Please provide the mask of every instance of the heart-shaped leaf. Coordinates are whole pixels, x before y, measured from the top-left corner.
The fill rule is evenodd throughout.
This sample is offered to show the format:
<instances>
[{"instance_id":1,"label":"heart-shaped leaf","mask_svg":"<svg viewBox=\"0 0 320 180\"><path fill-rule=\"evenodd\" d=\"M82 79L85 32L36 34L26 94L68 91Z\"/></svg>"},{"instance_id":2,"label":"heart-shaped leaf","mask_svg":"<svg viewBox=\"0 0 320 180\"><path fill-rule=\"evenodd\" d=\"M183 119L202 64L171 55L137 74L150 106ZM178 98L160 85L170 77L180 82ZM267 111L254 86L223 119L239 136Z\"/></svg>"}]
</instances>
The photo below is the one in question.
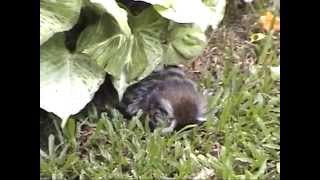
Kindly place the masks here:
<instances>
[{"instance_id":1,"label":"heart-shaped leaf","mask_svg":"<svg viewBox=\"0 0 320 180\"><path fill-rule=\"evenodd\" d=\"M168 43L165 47L166 51L164 57L165 55L164 62L167 64L176 64L180 63L184 64L188 63L195 57L201 54L203 51L205 47L207 42L205 34L204 34L198 26L189 24L174 24L169 31L167 42Z\"/></svg>"},{"instance_id":2,"label":"heart-shaped leaf","mask_svg":"<svg viewBox=\"0 0 320 180\"><path fill-rule=\"evenodd\" d=\"M119 24L116 23L111 15L107 14L102 15L99 21L95 24L86 28L80 36L78 43L79 51L88 55L100 65L107 72L113 76L113 83L118 92L120 99L121 99L124 92L127 87L132 84L150 74L159 63L161 62L163 53L160 35L167 28L168 20L163 18L150 7L138 16L130 16L130 21L131 34L125 34ZM95 34L95 36L90 36L87 34Z\"/></svg>"},{"instance_id":3,"label":"heart-shaped leaf","mask_svg":"<svg viewBox=\"0 0 320 180\"><path fill-rule=\"evenodd\" d=\"M223 18L226 4L226 0L188 0L188 3L184 0L143 0L153 5L156 10L164 17L178 23L193 23L197 25L204 31L206 30L208 26L212 26L213 29L216 29Z\"/></svg>"},{"instance_id":4,"label":"heart-shaped leaf","mask_svg":"<svg viewBox=\"0 0 320 180\"><path fill-rule=\"evenodd\" d=\"M93 61L86 55L78 53L74 54L70 54L64 46L64 37L63 33L58 33L43 45L40 50L40 107L49 112L52 112L58 116L63 120L62 124L63 128L67 120L70 115L78 113L93 97L94 94L102 83L106 73Z\"/></svg>"},{"instance_id":5,"label":"heart-shaped leaf","mask_svg":"<svg viewBox=\"0 0 320 180\"><path fill-rule=\"evenodd\" d=\"M79 16L82 3L82 1L80 0L40 0L40 46L56 33L64 31L66 31L72 28L77 21Z\"/></svg>"}]
</instances>

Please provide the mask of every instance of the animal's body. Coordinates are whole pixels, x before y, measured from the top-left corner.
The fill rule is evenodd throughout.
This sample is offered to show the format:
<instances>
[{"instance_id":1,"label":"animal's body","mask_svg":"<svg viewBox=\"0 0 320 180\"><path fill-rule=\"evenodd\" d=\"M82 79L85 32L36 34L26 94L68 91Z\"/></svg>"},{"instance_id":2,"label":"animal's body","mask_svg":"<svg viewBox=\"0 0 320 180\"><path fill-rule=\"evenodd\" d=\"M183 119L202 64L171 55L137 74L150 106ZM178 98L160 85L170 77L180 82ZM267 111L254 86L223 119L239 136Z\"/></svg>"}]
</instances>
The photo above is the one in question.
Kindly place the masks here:
<instances>
[{"instance_id":1,"label":"animal's body","mask_svg":"<svg viewBox=\"0 0 320 180\"><path fill-rule=\"evenodd\" d=\"M197 124L204 121L205 103L202 96L197 92L197 88L195 83L186 77L182 70L178 68L168 68L155 72L140 82L128 88L124 95L123 99L121 103L125 110L125 114L130 117L136 114L141 109L150 119L150 124L151 128L156 128L160 123L164 123L168 126L162 130L164 132L170 132L175 129L179 129L190 124Z\"/></svg>"}]
</instances>

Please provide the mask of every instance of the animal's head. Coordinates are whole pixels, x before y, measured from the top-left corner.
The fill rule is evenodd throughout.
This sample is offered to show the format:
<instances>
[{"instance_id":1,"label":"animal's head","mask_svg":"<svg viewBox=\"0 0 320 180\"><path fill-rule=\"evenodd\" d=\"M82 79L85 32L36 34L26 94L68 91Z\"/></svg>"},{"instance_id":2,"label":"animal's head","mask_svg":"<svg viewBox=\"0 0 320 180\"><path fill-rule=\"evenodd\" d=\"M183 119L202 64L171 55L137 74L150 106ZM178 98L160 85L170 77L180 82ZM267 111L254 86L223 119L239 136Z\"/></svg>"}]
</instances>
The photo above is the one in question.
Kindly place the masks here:
<instances>
[{"instance_id":1,"label":"animal's head","mask_svg":"<svg viewBox=\"0 0 320 180\"><path fill-rule=\"evenodd\" d=\"M195 84L190 80L174 78L174 79L167 80L159 84L157 88L151 93L149 101L149 114L151 117L151 126L156 128L159 124L163 123L167 125L167 128L164 129L164 132L170 132L177 128L180 128L186 125L191 124L199 124L205 121L204 113L205 113L206 106L205 102L203 98L197 91Z\"/></svg>"}]
</instances>

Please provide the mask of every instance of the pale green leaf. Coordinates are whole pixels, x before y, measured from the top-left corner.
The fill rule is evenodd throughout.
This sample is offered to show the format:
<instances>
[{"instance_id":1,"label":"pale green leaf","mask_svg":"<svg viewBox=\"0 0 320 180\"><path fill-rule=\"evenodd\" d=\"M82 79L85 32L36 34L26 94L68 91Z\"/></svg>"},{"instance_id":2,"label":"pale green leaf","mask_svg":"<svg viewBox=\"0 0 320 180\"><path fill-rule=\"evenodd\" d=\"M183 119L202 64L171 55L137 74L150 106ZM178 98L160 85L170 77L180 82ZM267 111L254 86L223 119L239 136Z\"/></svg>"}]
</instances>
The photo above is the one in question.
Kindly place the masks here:
<instances>
[{"instance_id":1,"label":"pale green leaf","mask_svg":"<svg viewBox=\"0 0 320 180\"><path fill-rule=\"evenodd\" d=\"M132 27L133 33L135 37L140 44L137 43L134 50L140 52L143 46L144 52L143 54L148 62L148 64L145 68L143 73L137 78L140 80L148 75L161 63L163 56L163 50L161 41L161 37L165 34L169 24L169 22L167 19L163 18L152 8L148 8L142 12L139 16L130 16L129 18L130 26Z\"/></svg>"},{"instance_id":2,"label":"pale green leaf","mask_svg":"<svg viewBox=\"0 0 320 180\"><path fill-rule=\"evenodd\" d=\"M209 21L209 25L214 29L218 28L218 26L223 19L225 12L226 5L227 1L225 0L202 0L203 3L210 9L211 13L211 17Z\"/></svg>"},{"instance_id":3,"label":"pale green leaf","mask_svg":"<svg viewBox=\"0 0 320 180\"><path fill-rule=\"evenodd\" d=\"M192 23L196 24L200 27L202 31L206 30L208 26L212 26L213 29L216 29L223 18L226 4L226 0L188 0L188 3L184 0L143 0L153 5L156 10L164 17L178 23Z\"/></svg>"},{"instance_id":4,"label":"pale green leaf","mask_svg":"<svg viewBox=\"0 0 320 180\"><path fill-rule=\"evenodd\" d=\"M106 13L101 15L100 16L98 20L97 18L97 22L90 25L84 29L81 33L77 42L76 49L77 52L81 52L86 49L91 48L94 46L100 46L99 43L101 43L107 40L113 36L120 34L122 34L119 26L113 19L113 17Z\"/></svg>"},{"instance_id":5,"label":"pale green leaf","mask_svg":"<svg viewBox=\"0 0 320 180\"><path fill-rule=\"evenodd\" d=\"M130 39L126 37L122 34L118 34L118 35L113 36L102 42L91 46L86 49L85 49L81 52L84 53L88 55L95 61L96 61L99 66L103 67L103 69L114 77L114 78L119 79L122 72L125 64L126 62L128 51L130 51Z\"/></svg>"},{"instance_id":6,"label":"pale green leaf","mask_svg":"<svg viewBox=\"0 0 320 180\"><path fill-rule=\"evenodd\" d=\"M121 99L123 93L128 86L150 74L161 61L163 52L160 35L167 28L168 21L163 18L151 8L149 8L139 15L134 17L130 16L130 26L132 30L132 34L130 35L123 34L122 32L112 20L108 14L103 15L96 24L88 27L84 31L80 36L78 43L79 51L88 55L100 65L105 71L113 76L113 83L118 92L120 99ZM87 34L96 34L94 37ZM111 26L115 26L111 29L110 29Z\"/></svg>"},{"instance_id":7,"label":"pale green leaf","mask_svg":"<svg viewBox=\"0 0 320 180\"><path fill-rule=\"evenodd\" d=\"M62 126L64 126L69 116L77 113L92 99L94 94L102 83L104 79L105 73L99 66L86 55L78 53L74 54L70 54L64 46L64 35L61 32L53 37L41 47L40 52L40 107L49 112L52 112L58 116L63 120Z\"/></svg>"},{"instance_id":8,"label":"pale green leaf","mask_svg":"<svg viewBox=\"0 0 320 180\"><path fill-rule=\"evenodd\" d=\"M113 80L113 84L118 93L119 99L123 99L122 98L127 87L129 87L129 85L126 79L126 76L124 72L120 74L120 78L119 79L115 79Z\"/></svg>"},{"instance_id":9,"label":"pale green leaf","mask_svg":"<svg viewBox=\"0 0 320 180\"><path fill-rule=\"evenodd\" d=\"M66 31L72 28L77 21L79 16L82 2L81 0L41 0L40 3L40 46L56 33Z\"/></svg>"},{"instance_id":10,"label":"pale green leaf","mask_svg":"<svg viewBox=\"0 0 320 180\"><path fill-rule=\"evenodd\" d=\"M189 62L195 57L201 55L205 47L207 42L205 34L202 32L200 28L194 25L188 25L174 24L170 31L168 35L168 43L166 47L165 48L166 51L164 57L164 62L167 64L176 64L181 63L185 64Z\"/></svg>"},{"instance_id":11,"label":"pale green leaf","mask_svg":"<svg viewBox=\"0 0 320 180\"><path fill-rule=\"evenodd\" d=\"M124 9L120 8L115 0L90 0L91 2L96 4L103 8L103 9L111 15L112 15L119 25L120 28L124 34L129 35L131 34L131 31L129 27L127 17L127 13Z\"/></svg>"}]
</instances>

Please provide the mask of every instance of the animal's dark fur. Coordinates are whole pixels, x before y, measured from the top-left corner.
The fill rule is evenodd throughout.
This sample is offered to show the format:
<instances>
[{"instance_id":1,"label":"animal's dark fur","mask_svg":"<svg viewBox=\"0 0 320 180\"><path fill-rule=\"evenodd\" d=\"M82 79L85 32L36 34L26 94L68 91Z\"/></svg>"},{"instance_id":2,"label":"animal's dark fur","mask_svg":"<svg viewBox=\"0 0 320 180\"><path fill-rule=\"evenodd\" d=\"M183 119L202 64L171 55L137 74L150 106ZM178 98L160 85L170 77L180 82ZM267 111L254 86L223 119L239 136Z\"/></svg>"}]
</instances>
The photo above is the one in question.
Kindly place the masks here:
<instances>
[{"instance_id":1,"label":"animal's dark fur","mask_svg":"<svg viewBox=\"0 0 320 180\"><path fill-rule=\"evenodd\" d=\"M128 88L124 95L122 102L122 106L125 107L125 112L128 117L135 115L141 108L146 114L150 116L151 122L150 124L152 128L156 127L161 120L167 120L167 124L175 120L177 124L172 126L177 129L189 124L196 124L202 121L205 108L205 104L200 94L198 94L195 83L186 78L185 74L179 68L170 68L162 70L153 73L145 79L138 83Z\"/></svg>"}]
</instances>

